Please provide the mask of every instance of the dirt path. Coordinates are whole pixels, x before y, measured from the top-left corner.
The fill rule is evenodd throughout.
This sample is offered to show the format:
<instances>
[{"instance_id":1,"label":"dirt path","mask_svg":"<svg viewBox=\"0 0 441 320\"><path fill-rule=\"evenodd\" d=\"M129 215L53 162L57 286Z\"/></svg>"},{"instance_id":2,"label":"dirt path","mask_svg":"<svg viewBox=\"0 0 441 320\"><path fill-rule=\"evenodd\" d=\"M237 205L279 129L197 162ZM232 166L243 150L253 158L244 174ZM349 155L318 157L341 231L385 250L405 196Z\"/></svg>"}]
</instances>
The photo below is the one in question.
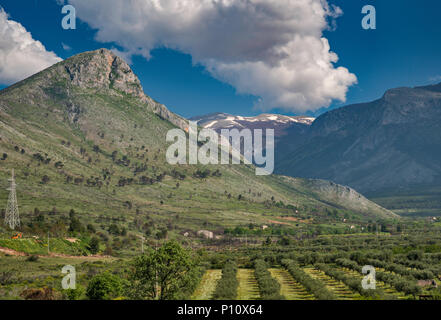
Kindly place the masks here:
<instances>
[{"instance_id":1,"label":"dirt path","mask_svg":"<svg viewBox=\"0 0 441 320\"><path fill-rule=\"evenodd\" d=\"M48 255L34 255L39 257L40 258L49 258L53 257L66 258L78 259L87 260L97 260L110 259L114 259L114 257L108 256L91 255L89 256L78 256L68 255L56 253L51 253ZM31 256L32 254L17 251L12 249L1 247L0 248L0 252L10 255L15 256Z\"/></svg>"},{"instance_id":2,"label":"dirt path","mask_svg":"<svg viewBox=\"0 0 441 320\"><path fill-rule=\"evenodd\" d=\"M26 256L27 254L23 252L19 252L8 248L0 247L0 252L10 255L17 256Z\"/></svg>"}]
</instances>

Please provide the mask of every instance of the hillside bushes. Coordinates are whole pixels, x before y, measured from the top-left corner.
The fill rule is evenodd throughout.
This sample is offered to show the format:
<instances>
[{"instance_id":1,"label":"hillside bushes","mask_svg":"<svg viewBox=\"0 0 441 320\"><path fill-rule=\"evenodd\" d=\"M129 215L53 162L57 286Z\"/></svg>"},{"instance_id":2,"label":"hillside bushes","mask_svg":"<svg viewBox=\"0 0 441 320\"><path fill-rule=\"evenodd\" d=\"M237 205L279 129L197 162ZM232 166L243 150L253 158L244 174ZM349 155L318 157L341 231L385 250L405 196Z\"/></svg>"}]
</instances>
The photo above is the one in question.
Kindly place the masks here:
<instances>
[{"instance_id":1,"label":"hillside bushes","mask_svg":"<svg viewBox=\"0 0 441 320\"><path fill-rule=\"evenodd\" d=\"M265 261L260 259L254 261L255 275L256 279L258 283L261 299L266 300L280 300L285 298L280 294L280 284L272 277L270 273L267 269L267 265Z\"/></svg>"},{"instance_id":2,"label":"hillside bushes","mask_svg":"<svg viewBox=\"0 0 441 320\"><path fill-rule=\"evenodd\" d=\"M237 295L237 289L239 284L237 278L237 266L235 262L231 261L227 261L224 266L222 270L222 277L218 282L214 293L212 298L219 300L234 300Z\"/></svg>"},{"instance_id":3,"label":"hillside bushes","mask_svg":"<svg viewBox=\"0 0 441 320\"><path fill-rule=\"evenodd\" d=\"M286 259L282 261L282 265L284 266L297 282L298 282L302 285L319 300L334 300L338 298L332 293L326 287L321 281L314 279L307 274L298 266L291 260L286 260Z\"/></svg>"},{"instance_id":4,"label":"hillside bushes","mask_svg":"<svg viewBox=\"0 0 441 320\"><path fill-rule=\"evenodd\" d=\"M361 267L354 261L344 258L340 258L335 260L336 263L341 266L358 272L361 272Z\"/></svg>"}]
</instances>

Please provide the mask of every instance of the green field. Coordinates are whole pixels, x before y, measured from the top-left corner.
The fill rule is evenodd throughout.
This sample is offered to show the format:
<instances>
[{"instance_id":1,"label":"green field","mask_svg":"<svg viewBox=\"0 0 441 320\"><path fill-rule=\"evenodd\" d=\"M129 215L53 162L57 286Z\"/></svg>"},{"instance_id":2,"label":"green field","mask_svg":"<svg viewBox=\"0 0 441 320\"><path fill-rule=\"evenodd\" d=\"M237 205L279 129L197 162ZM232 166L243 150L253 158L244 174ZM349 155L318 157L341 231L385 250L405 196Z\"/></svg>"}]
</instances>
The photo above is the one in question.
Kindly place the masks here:
<instances>
[{"instance_id":1,"label":"green field","mask_svg":"<svg viewBox=\"0 0 441 320\"><path fill-rule=\"evenodd\" d=\"M252 269L238 269L237 276L239 281L239 285L237 295L237 300L254 300L259 299L259 289Z\"/></svg>"},{"instance_id":2,"label":"green field","mask_svg":"<svg viewBox=\"0 0 441 320\"><path fill-rule=\"evenodd\" d=\"M191 298L191 299L196 300L209 300L211 299L217 284L218 280L221 278L222 274L222 270L217 269L215 270L207 270L204 274L196 290L193 294Z\"/></svg>"}]
</instances>

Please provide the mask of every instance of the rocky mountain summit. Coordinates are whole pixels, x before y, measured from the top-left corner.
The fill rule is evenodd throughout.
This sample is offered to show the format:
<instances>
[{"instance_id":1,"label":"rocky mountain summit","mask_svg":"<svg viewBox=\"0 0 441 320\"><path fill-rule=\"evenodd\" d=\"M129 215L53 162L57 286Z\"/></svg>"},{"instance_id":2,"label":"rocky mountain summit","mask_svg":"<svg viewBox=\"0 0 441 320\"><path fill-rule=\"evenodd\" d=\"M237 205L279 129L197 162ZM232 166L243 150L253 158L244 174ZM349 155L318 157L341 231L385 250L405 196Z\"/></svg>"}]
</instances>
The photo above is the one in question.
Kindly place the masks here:
<instances>
[{"instance_id":1,"label":"rocky mountain summit","mask_svg":"<svg viewBox=\"0 0 441 320\"><path fill-rule=\"evenodd\" d=\"M63 85L67 85L68 95L70 86L89 90L93 93L98 93L118 96L129 95L138 99L140 104L144 104L150 110L157 114L164 119L183 129L187 128L187 123L185 119L171 112L163 105L155 101L150 97L145 94L138 78L127 63L111 51L106 49L101 49L93 51L87 52L76 55L49 68L6 89L5 92L32 80L34 94L42 94L46 91L65 91ZM80 112L80 107L73 104L71 100L67 103L71 113L71 117L73 121L78 118L78 112ZM59 85L54 85L54 82Z\"/></svg>"}]
</instances>

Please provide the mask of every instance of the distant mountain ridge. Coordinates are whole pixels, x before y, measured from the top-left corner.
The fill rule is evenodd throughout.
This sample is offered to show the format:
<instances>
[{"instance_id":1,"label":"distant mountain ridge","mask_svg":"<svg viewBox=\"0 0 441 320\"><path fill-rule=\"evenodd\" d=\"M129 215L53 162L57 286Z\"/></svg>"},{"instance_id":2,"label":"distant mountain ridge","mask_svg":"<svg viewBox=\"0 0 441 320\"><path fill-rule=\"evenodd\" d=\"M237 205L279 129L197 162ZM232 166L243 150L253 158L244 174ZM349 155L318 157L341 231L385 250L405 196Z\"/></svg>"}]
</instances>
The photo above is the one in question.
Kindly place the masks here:
<instances>
[{"instance_id":1,"label":"distant mountain ridge","mask_svg":"<svg viewBox=\"0 0 441 320\"><path fill-rule=\"evenodd\" d=\"M303 177L327 179L353 187L362 192L377 192L388 189L403 190L420 186L441 186L441 84L435 85L411 88L399 88L387 90L380 99L367 103L351 105L327 112L318 117L296 143L289 153L279 154L276 169L277 173ZM287 135L279 143L290 145L295 137Z\"/></svg>"},{"instance_id":2,"label":"distant mountain ridge","mask_svg":"<svg viewBox=\"0 0 441 320\"><path fill-rule=\"evenodd\" d=\"M257 116L246 117L244 116L235 116L230 114L218 112L219 113L213 113L202 116L193 117L188 120L198 121L198 125L204 128L212 129L219 133L221 132L221 129L236 129L240 130L245 129L262 129L264 137L267 131L264 129L274 129L275 145L284 136L289 134L297 136L301 136L313 122L316 118L305 116L289 116L277 114L261 114Z\"/></svg>"},{"instance_id":3,"label":"distant mountain ridge","mask_svg":"<svg viewBox=\"0 0 441 320\"><path fill-rule=\"evenodd\" d=\"M279 174L310 179L323 179L349 186L364 194L376 197L403 195L399 202L377 199L388 207L401 209L417 207L419 211L425 214L441 212L441 203L437 197L441 192L441 83L432 85L410 88L404 87L387 90L381 98L371 102L345 106L325 113L316 119L305 117L290 117L279 115L263 115L248 118L221 113L217 113L195 118L204 127L209 127L219 131L223 128L274 128L276 133L275 158L275 172Z\"/></svg>"},{"instance_id":4,"label":"distant mountain ridge","mask_svg":"<svg viewBox=\"0 0 441 320\"><path fill-rule=\"evenodd\" d=\"M209 128L214 130L218 130L224 128L235 128L239 129L248 128L253 129L254 126L262 129L271 128L281 131L294 124L311 125L316 118L304 116L289 116L277 114L261 114L257 116L252 116L248 117L242 116L236 116L225 113L218 112L200 116L193 117L188 120L197 121L199 125L205 128Z\"/></svg>"}]
</instances>

